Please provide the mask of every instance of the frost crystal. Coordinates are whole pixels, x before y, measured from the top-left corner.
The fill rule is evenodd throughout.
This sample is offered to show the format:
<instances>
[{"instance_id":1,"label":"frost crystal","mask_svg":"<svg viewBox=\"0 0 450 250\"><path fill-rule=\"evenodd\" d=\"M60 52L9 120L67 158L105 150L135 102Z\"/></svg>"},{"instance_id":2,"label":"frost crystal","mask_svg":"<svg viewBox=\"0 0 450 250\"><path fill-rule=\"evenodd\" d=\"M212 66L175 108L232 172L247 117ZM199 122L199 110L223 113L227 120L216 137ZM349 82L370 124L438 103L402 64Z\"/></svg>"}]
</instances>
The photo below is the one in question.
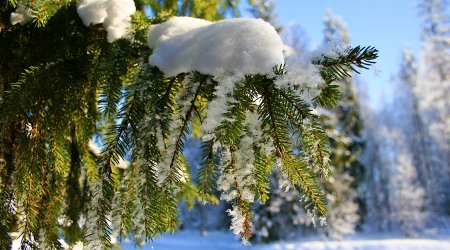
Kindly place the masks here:
<instances>
[{"instance_id":1,"label":"frost crystal","mask_svg":"<svg viewBox=\"0 0 450 250\"><path fill-rule=\"evenodd\" d=\"M237 206L233 206L232 209L228 209L226 212L229 214L232 219L231 218L231 223L230 230L232 230L235 235L239 235L244 232L244 224L246 220L244 213ZM248 245L248 241L244 239L242 241L244 245Z\"/></svg>"},{"instance_id":2,"label":"frost crystal","mask_svg":"<svg viewBox=\"0 0 450 250\"><path fill-rule=\"evenodd\" d=\"M222 114L226 112L227 101L232 101L228 96L233 90L235 83L239 81L242 77L238 75L234 76L218 77L215 80L219 83L216 87L214 93L217 97L211 101L208 105L206 112L207 117L206 118L202 125L202 129L204 135L202 139L205 141L211 139L212 133L217 126L222 122Z\"/></svg>"},{"instance_id":3,"label":"frost crystal","mask_svg":"<svg viewBox=\"0 0 450 250\"><path fill-rule=\"evenodd\" d=\"M305 101L309 101L320 94L321 90L325 85L324 81L320 74L320 70L317 66L302 60L303 59L295 58L291 57L286 65L286 74L281 77L274 82L280 88L289 88L293 90L295 94Z\"/></svg>"},{"instance_id":4,"label":"frost crystal","mask_svg":"<svg viewBox=\"0 0 450 250\"><path fill-rule=\"evenodd\" d=\"M245 74L254 74L271 72L273 67L284 63L283 50L283 43L276 31L270 24L260 19L246 18L240 18L220 21L215 23L188 17L173 17L164 23L151 27L149 31L149 47L153 49L153 53L150 57L150 64L157 66L169 77L185 72L195 71L216 76L240 73Z\"/></svg>"},{"instance_id":5,"label":"frost crystal","mask_svg":"<svg viewBox=\"0 0 450 250\"><path fill-rule=\"evenodd\" d=\"M101 199L103 198L102 188L102 181L98 180L92 187L92 198L91 203L88 209L85 229L87 233L87 236L85 242L87 242L87 249L99 249L102 244L100 240L101 236L97 225L98 211L100 204ZM103 175L102 178L106 178Z\"/></svg>"},{"instance_id":6,"label":"frost crystal","mask_svg":"<svg viewBox=\"0 0 450 250\"><path fill-rule=\"evenodd\" d=\"M97 24L102 23L108 33L107 38L108 42L112 42L117 39L125 37L128 33L131 27L131 16L136 10L136 8L133 0L116 0L112 1L104 0L80 0L77 11L84 24L88 26L91 24Z\"/></svg>"},{"instance_id":7,"label":"frost crystal","mask_svg":"<svg viewBox=\"0 0 450 250\"><path fill-rule=\"evenodd\" d=\"M285 74L277 79L274 83L280 88L290 88L297 96L306 101L310 101L319 95L326 84L320 73L321 68L313 63L315 61L322 60L324 57L329 58L336 58L348 54L348 52L340 41L331 41L320 47L314 51L303 55L299 55L294 48L285 45L283 51L286 63Z\"/></svg>"},{"instance_id":8,"label":"frost crystal","mask_svg":"<svg viewBox=\"0 0 450 250\"><path fill-rule=\"evenodd\" d=\"M235 152L236 165L241 167L233 168L228 167L233 159L230 150L227 148L223 149L222 155L223 163L221 166L221 174L218 180L218 188L222 191L221 200L231 201L237 198L250 202L253 202L255 198L251 188L255 183L252 173L254 172L255 168L253 164L255 160L254 157L254 152L252 147L255 142L253 138L245 135L240 141L239 150Z\"/></svg>"},{"instance_id":9,"label":"frost crystal","mask_svg":"<svg viewBox=\"0 0 450 250\"><path fill-rule=\"evenodd\" d=\"M343 55L347 55L348 54L348 50L341 40L337 39L335 39L327 42L320 46L315 50L309 53L305 54L304 59L304 60L309 62L319 60L323 58L327 58L336 59Z\"/></svg>"},{"instance_id":10,"label":"frost crystal","mask_svg":"<svg viewBox=\"0 0 450 250\"><path fill-rule=\"evenodd\" d=\"M169 180L177 179L182 182L186 181L188 177L186 174L186 169L182 168L182 166L178 167L174 166L174 157L181 152L178 152L180 140L182 140L180 132L185 130L187 125L184 120L175 119L170 123L169 132L170 136L165 140L162 135L162 131L161 127L157 128L158 147L163 153L161 161L157 163L156 168L158 175L158 184L162 186ZM185 98L191 94L185 88L179 94L176 101L177 105L177 111L175 116L184 116L188 111L192 104L189 98ZM199 84L198 82L191 83L191 89L197 89Z\"/></svg>"}]
</instances>

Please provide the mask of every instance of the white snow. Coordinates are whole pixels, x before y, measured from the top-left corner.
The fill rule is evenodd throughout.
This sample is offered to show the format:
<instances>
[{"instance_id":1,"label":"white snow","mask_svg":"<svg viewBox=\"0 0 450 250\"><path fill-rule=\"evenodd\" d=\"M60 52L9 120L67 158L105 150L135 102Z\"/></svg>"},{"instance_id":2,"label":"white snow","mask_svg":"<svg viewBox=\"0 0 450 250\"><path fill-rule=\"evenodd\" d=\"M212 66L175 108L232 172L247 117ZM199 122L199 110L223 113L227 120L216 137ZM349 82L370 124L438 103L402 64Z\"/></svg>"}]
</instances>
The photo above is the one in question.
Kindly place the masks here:
<instances>
[{"instance_id":1,"label":"white snow","mask_svg":"<svg viewBox=\"0 0 450 250\"><path fill-rule=\"evenodd\" d=\"M238 207L237 206L233 206L233 208L226 211L230 216L231 218L231 223L230 230L232 230L235 235L239 235L244 232L244 225L246 220L244 212ZM242 239L243 244L248 245L248 240L246 239Z\"/></svg>"},{"instance_id":2,"label":"white snow","mask_svg":"<svg viewBox=\"0 0 450 250\"><path fill-rule=\"evenodd\" d=\"M101 150L95 142L91 139L89 139L88 143L88 147L91 152L97 157L99 157L101 154Z\"/></svg>"},{"instance_id":3,"label":"white snow","mask_svg":"<svg viewBox=\"0 0 450 250\"><path fill-rule=\"evenodd\" d=\"M203 135L202 140L205 141L212 139L213 135L213 132L220 123L222 122L223 118L222 114L226 112L227 106L227 101L231 101L231 97L227 96L233 91L235 84L244 76L238 75L233 76L221 77L216 77L215 80L219 83L215 88L215 92L213 93L217 96L208 104L206 111L207 116L205 120L202 124L202 131Z\"/></svg>"},{"instance_id":4,"label":"white snow","mask_svg":"<svg viewBox=\"0 0 450 250\"><path fill-rule=\"evenodd\" d=\"M125 37L128 33L131 28L131 16L136 10L136 8L133 0L116 0L114 1L106 1L109 3L106 9L107 15L104 20L103 24L108 33L107 38L109 42L111 42L119 38Z\"/></svg>"},{"instance_id":5,"label":"white snow","mask_svg":"<svg viewBox=\"0 0 450 250\"><path fill-rule=\"evenodd\" d=\"M334 241L315 239L305 239L297 241L277 242L264 245L254 245L246 246L242 245L238 238L230 232L218 231L203 233L203 237L199 231L184 231L173 234L166 234L146 244L143 249L168 250L176 250L180 249L187 250L301 250L398 250L450 250L450 240L449 236L442 238L431 239L427 238L416 238L412 239L404 238L397 238L373 235L368 235L353 239L340 241ZM140 249L132 243L128 241L121 244L121 248L125 250ZM18 235L13 235L14 239L12 248L13 250L20 249L20 242L21 238L16 238ZM81 242L77 242L73 249L86 249Z\"/></svg>"},{"instance_id":6,"label":"white snow","mask_svg":"<svg viewBox=\"0 0 450 250\"><path fill-rule=\"evenodd\" d=\"M103 23L103 22L106 17L107 13L106 12L106 5L105 7L106 1L104 0L80 0L80 1L77 8L77 12L81 19L84 25L88 26L91 24L96 24Z\"/></svg>"},{"instance_id":7,"label":"white snow","mask_svg":"<svg viewBox=\"0 0 450 250\"><path fill-rule=\"evenodd\" d=\"M237 238L230 232L209 232L203 237L200 232L192 231L183 231L172 235L163 235L162 237L155 239L153 243L148 243L144 249L167 250L183 249L184 250L278 250L357 250L450 250L450 238L438 239L413 239L371 236L369 235L355 239L339 241L334 241L315 239L304 239L301 241L293 241L272 243L265 245L259 245L243 246ZM121 246L124 250L137 249L130 243L123 243Z\"/></svg>"},{"instance_id":8,"label":"white snow","mask_svg":"<svg viewBox=\"0 0 450 250\"><path fill-rule=\"evenodd\" d=\"M125 37L131 28L131 16L136 10L136 8L133 0L80 0L77 9L77 11L83 23L87 26L91 24L97 24L102 23L108 33L107 38L108 42L112 42L117 39Z\"/></svg>"},{"instance_id":9,"label":"white snow","mask_svg":"<svg viewBox=\"0 0 450 250\"><path fill-rule=\"evenodd\" d=\"M202 27L212 24L213 22L197 18L189 17L173 17L168 20L160 24L152 25L149 27L149 31L148 43L150 48L155 48L160 45L161 41L163 41L167 39L196 29Z\"/></svg>"},{"instance_id":10,"label":"white snow","mask_svg":"<svg viewBox=\"0 0 450 250\"><path fill-rule=\"evenodd\" d=\"M320 94L321 90L325 85L325 82L321 76L319 67L309 62L307 62L300 58L291 57L287 63L285 68L286 74L276 80L275 83L279 88L289 88L293 90L295 94L302 98L303 100L307 101L311 100Z\"/></svg>"},{"instance_id":11,"label":"white snow","mask_svg":"<svg viewBox=\"0 0 450 250\"><path fill-rule=\"evenodd\" d=\"M305 101L309 101L318 96L326 85L320 73L321 67L311 62L319 61L325 58L337 58L340 56L348 54L348 50L341 40L332 40L324 44L313 51L303 54L299 54L294 48L284 45L284 53L286 64L285 68L286 74L278 78L274 83L280 88L289 88L298 96Z\"/></svg>"},{"instance_id":12,"label":"white snow","mask_svg":"<svg viewBox=\"0 0 450 250\"><path fill-rule=\"evenodd\" d=\"M118 162L116 166L118 168L123 169L127 169L131 164L130 162L126 160L121 157L120 157Z\"/></svg>"},{"instance_id":13,"label":"white snow","mask_svg":"<svg viewBox=\"0 0 450 250\"><path fill-rule=\"evenodd\" d=\"M32 16L30 14L30 10L24 6L22 2L20 1L18 4L18 6L15 11L16 12L12 12L10 17L10 21L12 25L21 24L19 25L24 25L28 23L32 20Z\"/></svg>"},{"instance_id":14,"label":"white snow","mask_svg":"<svg viewBox=\"0 0 450 250\"><path fill-rule=\"evenodd\" d=\"M341 40L337 39L332 39L323 44L319 46L314 50L305 54L304 57L304 61L312 62L313 61L320 60L326 57L327 58L335 59L343 55L347 55L349 51L348 48Z\"/></svg>"},{"instance_id":15,"label":"white snow","mask_svg":"<svg viewBox=\"0 0 450 250\"><path fill-rule=\"evenodd\" d=\"M273 67L284 63L283 50L283 43L276 31L270 24L260 19L246 18L229 19L211 23L206 21L188 17L173 17L164 23L151 27L149 31L149 47L154 50L149 60L151 64L158 67L169 77L185 72L198 71L202 73L217 76L229 75L238 73L245 74L263 74L270 73Z\"/></svg>"}]
</instances>

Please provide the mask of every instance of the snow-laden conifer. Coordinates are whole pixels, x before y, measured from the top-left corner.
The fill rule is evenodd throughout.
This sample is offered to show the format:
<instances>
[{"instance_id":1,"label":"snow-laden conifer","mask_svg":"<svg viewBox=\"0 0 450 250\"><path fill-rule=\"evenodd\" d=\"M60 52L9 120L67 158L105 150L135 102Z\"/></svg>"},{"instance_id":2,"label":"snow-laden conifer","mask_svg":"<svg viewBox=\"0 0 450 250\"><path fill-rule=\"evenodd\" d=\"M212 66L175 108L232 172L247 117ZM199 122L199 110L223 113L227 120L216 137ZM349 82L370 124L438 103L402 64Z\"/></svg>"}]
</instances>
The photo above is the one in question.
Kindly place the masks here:
<instances>
[{"instance_id":1,"label":"snow-laden conifer","mask_svg":"<svg viewBox=\"0 0 450 250\"><path fill-rule=\"evenodd\" d=\"M216 191L222 189L224 198L230 200L234 217L233 230L246 240L252 235L252 208L255 203L268 200L269 178L275 164L290 184L301 192L312 214L323 216L326 212L325 197L319 188L318 179L328 171L326 138L315 114L311 110L313 106L331 106L339 98L332 83L357 68L367 68L377 56L377 51L370 47L346 48L338 53L324 53L304 62L306 78L288 77L292 83L275 84L291 70L283 56L283 45L275 29L268 23L255 19L239 19L215 22L200 20L192 22L179 22L172 31L158 32L169 36L163 39L156 31L172 20L164 14L180 13L204 16L210 19L223 17L226 10L235 8L235 1L227 1L226 8L215 1L207 1L217 8L209 14L192 6L151 4L151 8L158 18L147 18L140 5L135 12L134 1L69 1L43 1L26 1L35 25L16 25L1 22L0 42L2 46L0 57L12 59L0 62L1 99L0 106L0 158L4 160L0 173L1 182L0 241L2 245L12 245L11 231L21 231L21 245L33 247L41 240L46 246L59 247L61 238L72 247L80 242L92 248L111 248L117 238L133 237L138 244L151 240L164 232L176 230L179 223L177 204L182 199L193 205L195 200L217 202ZM197 186L192 180L191 169L182 152L193 130L204 138ZM298 149L303 153L295 155L291 137L300 138L307 147ZM2 15L7 16L16 9L14 0L0 7ZM159 37L157 42L148 46L148 37ZM93 137L100 146L101 152L91 146ZM318 91L310 95L304 85ZM57 223L63 215L69 223ZM122 167L125 158L130 163L126 168Z\"/></svg>"}]
</instances>

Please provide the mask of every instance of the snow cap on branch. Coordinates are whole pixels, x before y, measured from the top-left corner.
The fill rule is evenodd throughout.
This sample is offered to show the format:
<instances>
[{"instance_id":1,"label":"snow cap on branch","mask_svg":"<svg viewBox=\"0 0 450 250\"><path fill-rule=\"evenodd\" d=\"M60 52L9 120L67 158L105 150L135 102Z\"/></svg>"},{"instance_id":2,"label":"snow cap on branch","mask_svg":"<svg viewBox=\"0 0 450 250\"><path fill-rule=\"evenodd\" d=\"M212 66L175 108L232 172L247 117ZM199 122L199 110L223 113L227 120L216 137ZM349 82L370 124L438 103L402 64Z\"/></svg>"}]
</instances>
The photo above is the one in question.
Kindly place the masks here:
<instances>
[{"instance_id":1,"label":"snow cap on branch","mask_svg":"<svg viewBox=\"0 0 450 250\"><path fill-rule=\"evenodd\" d=\"M215 22L210 22L189 17L173 17L164 23L152 26L149 31L149 47L153 49L153 53L150 57L150 64L158 67L169 77L185 72L195 71L216 76L231 74L264 74L272 72L273 66L284 64L283 49L283 43L276 31L270 24L260 19L246 18L240 18Z\"/></svg>"},{"instance_id":2,"label":"snow cap on branch","mask_svg":"<svg viewBox=\"0 0 450 250\"><path fill-rule=\"evenodd\" d=\"M131 27L131 16L136 10L136 8L133 0L80 0L78 6L77 11L83 23L87 26L91 24L97 24L102 23L108 33L107 38L108 42L112 42L127 35Z\"/></svg>"},{"instance_id":3,"label":"snow cap on branch","mask_svg":"<svg viewBox=\"0 0 450 250\"><path fill-rule=\"evenodd\" d=\"M149 28L149 33L150 35L148 41L150 48L155 48L160 45L161 41L163 41L167 39L196 29L202 27L212 24L213 22L197 18L189 17L173 17L168 20L160 24L151 25Z\"/></svg>"},{"instance_id":4,"label":"snow cap on branch","mask_svg":"<svg viewBox=\"0 0 450 250\"><path fill-rule=\"evenodd\" d=\"M91 24L95 25L96 24L103 23L104 20L107 14L106 11L106 1L104 0L80 0L77 8L77 12L81 19L84 25L88 26Z\"/></svg>"},{"instance_id":5,"label":"snow cap on branch","mask_svg":"<svg viewBox=\"0 0 450 250\"><path fill-rule=\"evenodd\" d=\"M32 20L32 16L30 14L30 10L24 6L22 2L20 1L18 4L18 6L14 13L12 12L10 17L10 21L12 25L21 24L19 25L24 25L28 23Z\"/></svg>"}]
</instances>

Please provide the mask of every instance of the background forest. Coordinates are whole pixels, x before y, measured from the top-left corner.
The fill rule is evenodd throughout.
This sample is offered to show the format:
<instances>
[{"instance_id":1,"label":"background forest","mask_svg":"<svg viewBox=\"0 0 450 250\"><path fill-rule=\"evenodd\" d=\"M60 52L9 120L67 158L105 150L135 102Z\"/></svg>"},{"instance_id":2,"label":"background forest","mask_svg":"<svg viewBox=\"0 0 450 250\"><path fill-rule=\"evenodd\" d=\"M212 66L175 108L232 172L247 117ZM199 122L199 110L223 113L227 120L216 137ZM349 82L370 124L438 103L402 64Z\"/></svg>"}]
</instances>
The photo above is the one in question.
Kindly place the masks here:
<instances>
[{"instance_id":1,"label":"background forest","mask_svg":"<svg viewBox=\"0 0 450 250\"><path fill-rule=\"evenodd\" d=\"M303 23L282 22L286 2L273 0L225 1L94 0L22 1L9 0L0 4L0 203L0 249L120 249L134 249L155 244L155 249L208 249L241 249L241 245L228 236L232 231L246 243L248 239L258 249L292 249L296 246L276 245L281 241L369 239L388 235L403 238L430 238L438 240L427 247L450 249L450 31L449 0L417 0L413 6L419 26L420 47L398 49L397 67L387 69L384 64L372 65L378 56L373 44L353 44L352 26L346 24L346 17L325 9L319 37L311 40ZM165 66L156 55L165 35L208 25L212 22L235 17L258 17L272 25L281 38L285 64L266 74L234 64L230 69L243 71L232 76L210 70L209 66L177 71L192 62L196 48L203 57L203 45L238 37L230 27L228 34L213 33L218 39L206 38L195 46L182 39L175 40L175 58L185 50L191 51L178 66ZM153 25L169 20L171 16L189 16L205 19L174 28L160 37L151 36L165 31ZM358 73L373 74L379 67L389 78L360 77ZM273 39L261 36L253 39L264 40L265 44L276 44ZM214 55L205 54L207 63L214 64ZM298 245L303 249L326 249ZM265 24L253 23L264 30Z\"/></svg>"}]
</instances>

